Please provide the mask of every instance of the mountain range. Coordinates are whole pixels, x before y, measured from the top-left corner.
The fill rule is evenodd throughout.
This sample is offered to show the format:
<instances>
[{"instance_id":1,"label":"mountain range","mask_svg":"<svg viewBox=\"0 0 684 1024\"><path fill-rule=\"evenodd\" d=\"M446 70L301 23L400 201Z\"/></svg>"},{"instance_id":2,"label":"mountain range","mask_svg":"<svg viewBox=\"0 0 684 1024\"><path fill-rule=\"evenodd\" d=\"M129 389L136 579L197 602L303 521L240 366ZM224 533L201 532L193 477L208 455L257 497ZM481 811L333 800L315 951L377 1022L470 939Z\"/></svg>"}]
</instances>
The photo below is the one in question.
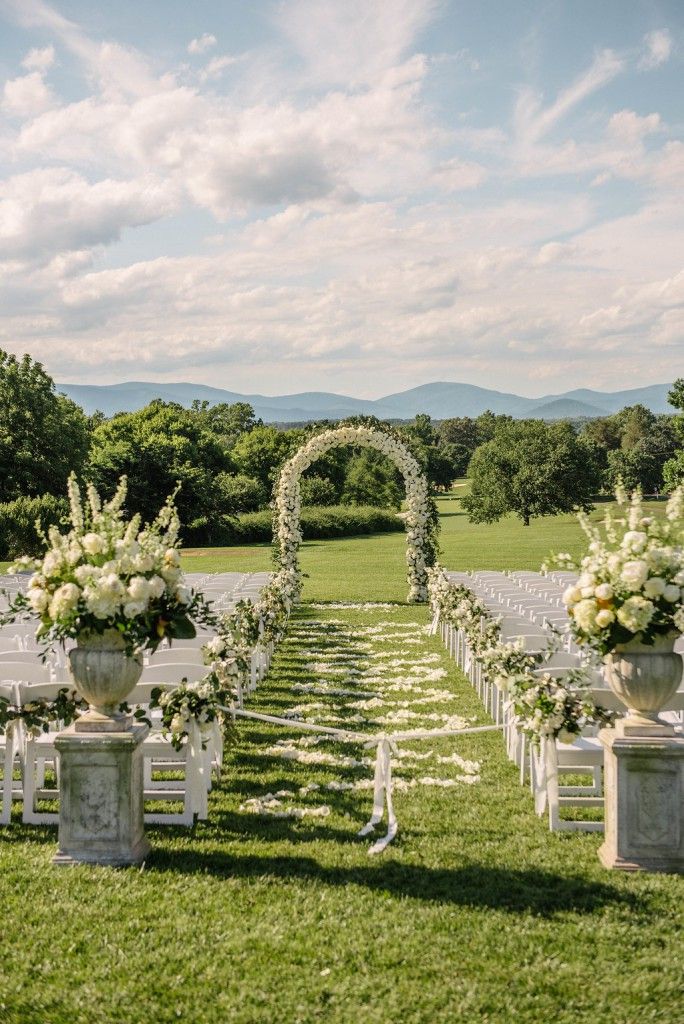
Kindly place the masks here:
<instances>
[{"instance_id":1,"label":"mountain range","mask_svg":"<svg viewBox=\"0 0 684 1024\"><path fill-rule=\"evenodd\" d=\"M120 412L140 409L156 398L179 403L188 408L195 399L207 401L211 404L247 402L254 408L256 416L268 423L291 423L325 419L340 419L359 414L374 415L382 419L410 419L420 413L426 413L435 419L463 416L475 417L487 410L520 418L558 419L609 415L628 405L642 404L656 413L675 412L666 399L670 384L655 385L613 392L602 392L589 389L577 389L560 394L529 398L461 383L435 382L373 400L361 399L325 392L308 392L279 396L265 396L257 394L241 394L200 384L181 383L128 382L109 385L56 384L57 390L73 400L89 414L99 410L107 416Z\"/></svg>"}]
</instances>

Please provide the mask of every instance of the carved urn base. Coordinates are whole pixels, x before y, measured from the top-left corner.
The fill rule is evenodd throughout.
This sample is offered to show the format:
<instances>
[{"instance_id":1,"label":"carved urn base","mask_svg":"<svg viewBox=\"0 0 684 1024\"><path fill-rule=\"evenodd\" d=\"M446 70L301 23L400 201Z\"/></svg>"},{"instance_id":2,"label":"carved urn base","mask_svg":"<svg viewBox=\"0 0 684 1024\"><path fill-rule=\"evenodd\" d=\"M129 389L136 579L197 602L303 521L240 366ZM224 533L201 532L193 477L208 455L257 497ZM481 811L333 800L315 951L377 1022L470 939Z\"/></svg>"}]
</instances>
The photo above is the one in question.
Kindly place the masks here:
<instances>
[{"instance_id":1,"label":"carved urn base","mask_svg":"<svg viewBox=\"0 0 684 1024\"><path fill-rule=\"evenodd\" d=\"M605 840L599 851L599 858L605 867L630 871L684 873L684 737L661 735L644 736L618 735L616 730L607 729L600 732L605 754Z\"/></svg>"},{"instance_id":2,"label":"carved urn base","mask_svg":"<svg viewBox=\"0 0 684 1024\"><path fill-rule=\"evenodd\" d=\"M136 724L127 732L80 733L72 726L60 733L54 741L60 756L60 793L59 848L53 860L55 865L69 865L85 863L119 866L139 864L147 857L150 849L144 833L143 800L143 741L148 732L148 725Z\"/></svg>"}]
</instances>

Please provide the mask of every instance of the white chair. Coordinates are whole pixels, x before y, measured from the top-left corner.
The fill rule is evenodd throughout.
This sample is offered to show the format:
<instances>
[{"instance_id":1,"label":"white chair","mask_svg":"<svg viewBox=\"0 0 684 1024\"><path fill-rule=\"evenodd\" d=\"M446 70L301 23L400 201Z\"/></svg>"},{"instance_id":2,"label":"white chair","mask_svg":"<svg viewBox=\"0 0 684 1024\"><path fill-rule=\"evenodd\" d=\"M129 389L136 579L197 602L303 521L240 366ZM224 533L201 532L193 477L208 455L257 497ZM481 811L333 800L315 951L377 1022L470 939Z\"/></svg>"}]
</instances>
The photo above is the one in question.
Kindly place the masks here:
<instances>
[{"instance_id":1,"label":"white chair","mask_svg":"<svg viewBox=\"0 0 684 1024\"><path fill-rule=\"evenodd\" d=\"M27 661L18 660L8 661L0 661L0 681L19 682L33 684L49 683L51 679L50 665L43 664L35 658Z\"/></svg>"},{"instance_id":2,"label":"white chair","mask_svg":"<svg viewBox=\"0 0 684 1024\"><path fill-rule=\"evenodd\" d=\"M160 649L150 656L149 663L149 667L155 667L159 665L172 665L177 663L186 664L203 664L201 646L184 646L182 647L173 646L175 647L162 650Z\"/></svg>"},{"instance_id":3,"label":"white chair","mask_svg":"<svg viewBox=\"0 0 684 1024\"><path fill-rule=\"evenodd\" d=\"M561 817L560 811L563 806L585 807L602 807L604 803L603 794L597 792L595 781L591 786L561 786L558 775L562 771L573 771L579 774L594 773L594 769L600 771L603 765L603 747L598 737L579 736L573 744L563 744L553 739L542 741L540 753L531 752L531 777L537 813L541 816L548 807L549 827L550 831L585 831L604 832L604 822L580 820L568 820Z\"/></svg>"},{"instance_id":4,"label":"white chair","mask_svg":"<svg viewBox=\"0 0 684 1024\"><path fill-rule=\"evenodd\" d=\"M202 679L209 671L208 666L189 661L185 662L175 661L161 664L152 664L145 666L140 678L140 683L155 683L163 685L178 686L185 678L188 683L194 683Z\"/></svg>"},{"instance_id":5,"label":"white chair","mask_svg":"<svg viewBox=\"0 0 684 1024\"><path fill-rule=\"evenodd\" d=\"M0 824L6 824L10 822L11 816L11 808L14 791L13 777L14 765L17 752L17 733L16 726L12 723L8 723L6 730L0 737L0 759L3 771L2 778L2 797L0 809ZM0 683L0 699L5 700L14 706L17 702L16 686L12 683Z\"/></svg>"},{"instance_id":6,"label":"white chair","mask_svg":"<svg viewBox=\"0 0 684 1024\"><path fill-rule=\"evenodd\" d=\"M56 734L65 723L55 722L49 732L33 736L22 729L20 759L23 763L22 773L23 785L23 806L22 819L24 823L32 824L55 823L59 820L58 812L38 811L36 804L38 800L59 800L59 756L54 743ZM65 681L31 684L20 682L17 686L18 703L22 705L42 699L54 700L63 688L73 688L73 684ZM56 779L55 787L48 788L45 784L46 765L52 766Z\"/></svg>"},{"instance_id":7,"label":"white chair","mask_svg":"<svg viewBox=\"0 0 684 1024\"><path fill-rule=\"evenodd\" d=\"M211 788L211 772L214 761L220 764L223 749L218 749L214 729L207 739L206 749L202 751L202 739L196 726L190 730L190 738L179 752L174 749L169 738L162 735L159 715L155 712L150 712L151 731L143 742L143 774L144 796L147 801L167 801L180 802L184 805L180 812L157 810L144 812L145 822L152 824L169 824L192 825L195 814L203 821L208 815L207 793ZM149 707L152 690L161 684L155 682L139 682L128 697L130 707ZM159 778L160 773L170 773L183 774L183 779L169 779Z\"/></svg>"}]
</instances>

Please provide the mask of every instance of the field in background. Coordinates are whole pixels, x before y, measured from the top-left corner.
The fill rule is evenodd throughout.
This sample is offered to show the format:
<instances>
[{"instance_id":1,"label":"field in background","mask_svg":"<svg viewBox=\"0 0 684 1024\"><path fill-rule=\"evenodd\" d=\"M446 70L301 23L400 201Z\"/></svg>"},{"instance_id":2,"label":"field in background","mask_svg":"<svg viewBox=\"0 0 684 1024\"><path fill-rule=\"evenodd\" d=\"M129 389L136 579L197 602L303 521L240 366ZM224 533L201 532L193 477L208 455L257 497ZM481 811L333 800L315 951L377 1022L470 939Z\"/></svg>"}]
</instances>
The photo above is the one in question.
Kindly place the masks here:
<instances>
[{"instance_id":1,"label":"field in background","mask_svg":"<svg viewBox=\"0 0 684 1024\"><path fill-rule=\"evenodd\" d=\"M437 499L441 522L441 562L451 570L484 569L526 569L537 570L551 551L568 551L578 556L585 546L585 539L573 514L535 519L527 528L513 515L493 525L470 524L461 508L461 499L466 489L462 486ZM302 568L306 575L304 600L404 600L406 596L405 545L403 534L389 534L333 540L304 542L301 555ZM187 571L255 571L272 568L270 545L251 545L240 547L186 550L183 563ZM597 505L591 517L598 521L604 514L607 505ZM664 509L663 503L652 502L648 507L658 513Z\"/></svg>"},{"instance_id":2,"label":"field in background","mask_svg":"<svg viewBox=\"0 0 684 1024\"><path fill-rule=\"evenodd\" d=\"M460 482L453 491L437 498L441 524L441 563L451 570L486 569L526 569L537 570L551 551L568 551L577 556L585 549L586 541L573 514L535 519L527 528L513 515L493 525L470 524L461 507L461 498L466 492L467 482ZM403 533L396 533L304 542L301 554L302 569L306 575L303 600L404 600L406 596L405 542ZM261 571L273 568L271 544L252 544L245 546L185 549L183 559L184 570L194 572ZM650 501L648 505L651 514L664 514L664 502ZM602 518L608 505L599 503L592 514L594 521ZM0 563L0 572L8 563Z\"/></svg>"}]
</instances>

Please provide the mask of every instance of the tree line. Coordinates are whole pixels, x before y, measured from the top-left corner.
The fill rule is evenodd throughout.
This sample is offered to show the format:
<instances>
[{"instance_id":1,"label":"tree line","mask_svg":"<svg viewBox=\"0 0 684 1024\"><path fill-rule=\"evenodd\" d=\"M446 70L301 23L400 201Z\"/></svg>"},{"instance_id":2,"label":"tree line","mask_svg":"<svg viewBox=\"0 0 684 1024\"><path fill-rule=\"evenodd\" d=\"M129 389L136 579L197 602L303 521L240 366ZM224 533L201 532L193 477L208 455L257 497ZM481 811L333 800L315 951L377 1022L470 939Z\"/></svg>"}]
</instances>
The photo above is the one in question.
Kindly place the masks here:
<instances>
[{"instance_id":1,"label":"tree line","mask_svg":"<svg viewBox=\"0 0 684 1024\"><path fill-rule=\"evenodd\" d=\"M229 524L238 516L267 508L280 467L322 423L284 429L261 422L247 403L210 405L198 401L189 408L157 400L137 412L88 416L73 401L59 394L50 375L28 355L20 359L0 350L0 558L12 547L35 545L34 521L39 517L44 527L65 515L65 481L72 470L105 492L112 491L122 473L129 477L129 507L151 520L165 498L179 484L177 503L188 544L224 544ZM648 493L671 487L684 476L684 416L657 416L638 404L611 416L580 424L518 419L486 412L476 418L454 417L435 424L427 414L395 426L435 489L447 489L455 479L468 474L472 479L471 494L463 503L471 519L488 523L513 510L524 519L588 505L593 496L611 490L619 476L629 488L639 485ZM309 469L302 480L302 500L306 506L366 505L399 510L403 496L402 480L395 467L377 451L335 448ZM684 410L684 380L679 380L670 392L670 402ZM374 422L370 417L358 417L358 422Z\"/></svg>"}]
</instances>

